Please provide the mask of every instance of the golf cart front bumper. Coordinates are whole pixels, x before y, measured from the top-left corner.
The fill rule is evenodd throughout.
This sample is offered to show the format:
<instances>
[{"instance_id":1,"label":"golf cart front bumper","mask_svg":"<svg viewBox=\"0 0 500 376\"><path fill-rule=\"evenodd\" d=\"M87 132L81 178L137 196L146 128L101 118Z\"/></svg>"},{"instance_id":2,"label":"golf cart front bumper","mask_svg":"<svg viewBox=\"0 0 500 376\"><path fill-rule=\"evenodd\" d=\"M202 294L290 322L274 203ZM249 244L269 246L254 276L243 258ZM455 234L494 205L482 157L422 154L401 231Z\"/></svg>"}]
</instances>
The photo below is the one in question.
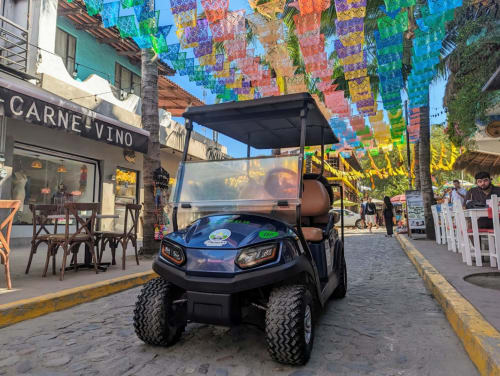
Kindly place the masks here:
<instances>
[{"instance_id":1,"label":"golf cart front bumper","mask_svg":"<svg viewBox=\"0 0 500 376\"><path fill-rule=\"evenodd\" d=\"M241 310L239 293L266 286L270 286L285 281L291 280L304 272L312 274L311 265L303 255L285 264L277 265L248 272L235 274L227 277L196 276L187 274L186 272L168 264L157 257L153 264L153 270L163 278L168 281L186 291L187 299L187 317L189 321L219 325L230 325L240 322Z\"/></svg>"}]
</instances>

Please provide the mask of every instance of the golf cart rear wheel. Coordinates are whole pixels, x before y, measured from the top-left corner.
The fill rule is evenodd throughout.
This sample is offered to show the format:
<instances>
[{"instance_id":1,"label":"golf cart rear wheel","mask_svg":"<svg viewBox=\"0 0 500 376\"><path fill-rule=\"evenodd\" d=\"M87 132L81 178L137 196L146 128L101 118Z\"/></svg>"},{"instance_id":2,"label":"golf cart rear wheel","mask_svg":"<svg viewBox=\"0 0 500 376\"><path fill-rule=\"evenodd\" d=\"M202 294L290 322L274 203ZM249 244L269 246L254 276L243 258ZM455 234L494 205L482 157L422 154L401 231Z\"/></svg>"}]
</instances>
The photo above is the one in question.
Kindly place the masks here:
<instances>
[{"instance_id":1,"label":"golf cart rear wheel","mask_svg":"<svg viewBox=\"0 0 500 376\"><path fill-rule=\"evenodd\" d=\"M180 298L181 292L171 284L162 278L155 278L146 283L139 294L134 311L134 326L137 336L146 343L152 345L169 346L174 344L179 340L186 325L185 304L173 305L173 301Z\"/></svg>"},{"instance_id":2,"label":"golf cart rear wheel","mask_svg":"<svg viewBox=\"0 0 500 376\"><path fill-rule=\"evenodd\" d=\"M364 228L363 223L361 219L358 219L355 223L355 227L359 229L363 229Z\"/></svg>"},{"instance_id":3,"label":"golf cart rear wheel","mask_svg":"<svg viewBox=\"0 0 500 376\"><path fill-rule=\"evenodd\" d=\"M266 328L265 328L268 350L272 358L279 362L292 365L304 365L308 360L312 350L314 339L313 301L311 293L305 286L299 285L276 287L271 293L266 314Z\"/></svg>"},{"instance_id":4,"label":"golf cart rear wheel","mask_svg":"<svg viewBox=\"0 0 500 376\"><path fill-rule=\"evenodd\" d=\"M338 274L339 284L334 291L331 296L334 299L340 299L345 297L347 290L347 271L345 259L343 249L342 250L342 251L340 263L338 271Z\"/></svg>"}]
</instances>

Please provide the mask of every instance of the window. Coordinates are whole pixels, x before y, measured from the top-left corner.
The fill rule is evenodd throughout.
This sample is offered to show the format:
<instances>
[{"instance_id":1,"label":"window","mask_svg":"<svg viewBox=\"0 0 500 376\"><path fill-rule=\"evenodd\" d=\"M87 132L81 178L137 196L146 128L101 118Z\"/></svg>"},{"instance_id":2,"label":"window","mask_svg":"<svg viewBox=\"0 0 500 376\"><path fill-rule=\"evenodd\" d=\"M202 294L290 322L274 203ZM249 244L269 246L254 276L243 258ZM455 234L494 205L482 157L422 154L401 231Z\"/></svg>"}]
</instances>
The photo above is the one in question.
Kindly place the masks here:
<instances>
[{"instance_id":1,"label":"window","mask_svg":"<svg viewBox=\"0 0 500 376\"><path fill-rule=\"evenodd\" d=\"M72 75L75 70L76 44L76 38L59 28L56 29L56 34L55 53L62 58L68 72Z\"/></svg>"},{"instance_id":2,"label":"window","mask_svg":"<svg viewBox=\"0 0 500 376\"><path fill-rule=\"evenodd\" d=\"M121 65L117 63L115 65L115 86L119 89L124 91L128 93L132 93L140 97L141 95L141 77L137 75Z\"/></svg>"},{"instance_id":3,"label":"window","mask_svg":"<svg viewBox=\"0 0 500 376\"><path fill-rule=\"evenodd\" d=\"M29 204L53 204L62 206L65 202L81 202L85 203L97 201L98 173L96 161L86 159L60 153L56 153L41 149L16 145L14 152L13 168L11 192L11 199L19 200L23 203L15 218L14 224L32 224L32 214L29 208Z\"/></svg>"}]
</instances>

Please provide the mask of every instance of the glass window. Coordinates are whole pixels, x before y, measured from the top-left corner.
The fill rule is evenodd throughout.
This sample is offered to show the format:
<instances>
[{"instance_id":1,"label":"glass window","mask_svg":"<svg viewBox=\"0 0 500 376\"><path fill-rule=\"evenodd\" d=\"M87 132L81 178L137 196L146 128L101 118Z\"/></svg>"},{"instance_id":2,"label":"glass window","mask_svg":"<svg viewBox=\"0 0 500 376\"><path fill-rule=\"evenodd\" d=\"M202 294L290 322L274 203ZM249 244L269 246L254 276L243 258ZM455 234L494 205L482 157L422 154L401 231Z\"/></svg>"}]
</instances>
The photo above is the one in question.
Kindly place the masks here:
<instances>
[{"instance_id":1,"label":"glass window","mask_svg":"<svg viewBox=\"0 0 500 376\"><path fill-rule=\"evenodd\" d=\"M133 204L137 203L137 193L138 173L137 171L121 168L117 168L116 171L115 198L115 214L119 215L119 217L115 222L115 231L123 231L124 227L124 221L126 214L126 204ZM128 225L130 226L130 221Z\"/></svg>"},{"instance_id":2,"label":"glass window","mask_svg":"<svg viewBox=\"0 0 500 376\"><path fill-rule=\"evenodd\" d=\"M81 159L63 154L54 155L49 152L21 147L15 147L14 152L11 198L22 201L22 205L15 219L15 224L32 224L32 214L29 208L29 204L54 204L62 206L65 202L96 202L98 182L97 171L97 163L91 160Z\"/></svg>"},{"instance_id":3,"label":"glass window","mask_svg":"<svg viewBox=\"0 0 500 376\"><path fill-rule=\"evenodd\" d=\"M135 203L137 195L137 185L138 175L137 171L129 170L127 169L117 168L116 173L116 187L115 196L117 200L121 198L125 199L127 203Z\"/></svg>"},{"instance_id":4,"label":"glass window","mask_svg":"<svg viewBox=\"0 0 500 376\"><path fill-rule=\"evenodd\" d=\"M115 65L115 86L119 89L124 91L128 93L132 93L138 96L142 95L141 94L141 77L137 75L121 65L117 63Z\"/></svg>"},{"instance_id":5,"label":"glass window","mask_svg":"<svg viewBox=\"0 0 500 376\"><path fill-rule=\"evenodd\" d=\"M299 155L215 161L189 162L182 163L179 168L175 188L170 200L173 205L178 207L178 222L181 228L199 217L212 213L229 212L258 212L277 217L291 224L295 223L296 207L300 202L299 197L300 178L299 173Z\"/></svg>"},{"instance_id":6,"label":"glass window","mask_svg":"<svg viewBox=\"0 0 500 376\"><path fill-rule=\"evenodd\" d=\"M75 70L76 44L76 38L59 28L56 29L56 34L55 53L62 58L68 72L72 75Z\"/></svg>"}]
</instances>

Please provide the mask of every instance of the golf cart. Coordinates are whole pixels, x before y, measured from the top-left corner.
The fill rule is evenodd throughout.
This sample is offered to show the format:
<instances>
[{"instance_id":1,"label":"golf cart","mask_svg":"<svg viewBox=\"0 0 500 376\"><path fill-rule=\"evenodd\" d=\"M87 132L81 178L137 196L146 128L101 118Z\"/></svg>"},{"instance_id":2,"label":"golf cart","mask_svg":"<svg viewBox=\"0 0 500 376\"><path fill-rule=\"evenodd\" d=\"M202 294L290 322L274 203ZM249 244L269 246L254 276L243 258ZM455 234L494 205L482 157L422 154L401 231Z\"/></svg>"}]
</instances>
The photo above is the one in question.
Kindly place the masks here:
<instances>
[{"instance_id":1,"label":"golf cart","mask_svg":"<svg viewBox=\"0 0 500 376\"><path fill-rule=\"evenodd\" d=\"M250 309L265 310L265 332L269 353L276 361L296 365L305 364L309 359L314 339L314 321L330 297L341 298L346 294L347 276L343 245L334 226L340 217L330 210L333 199L332 187L322 175L323 165L320 174L303 174L304 146L321 145L322 154L325 145L339 142L313 98L307 93L189 108L184 114L187 132L183 158L178 171L176 185L171 198L174 231L162 240L161 249L153 264L153 270L161 276L148 282L139 295L134 312L134 326L138 337L148 344L169 346L178 341L188 321L228 326L238 324ZM193 121L247 144L247 158L210 161L186 161ZM250 157L250 147L257 149L276 149L295 148L297 152L278 156Z\"/></svg>"}]
</instances>

